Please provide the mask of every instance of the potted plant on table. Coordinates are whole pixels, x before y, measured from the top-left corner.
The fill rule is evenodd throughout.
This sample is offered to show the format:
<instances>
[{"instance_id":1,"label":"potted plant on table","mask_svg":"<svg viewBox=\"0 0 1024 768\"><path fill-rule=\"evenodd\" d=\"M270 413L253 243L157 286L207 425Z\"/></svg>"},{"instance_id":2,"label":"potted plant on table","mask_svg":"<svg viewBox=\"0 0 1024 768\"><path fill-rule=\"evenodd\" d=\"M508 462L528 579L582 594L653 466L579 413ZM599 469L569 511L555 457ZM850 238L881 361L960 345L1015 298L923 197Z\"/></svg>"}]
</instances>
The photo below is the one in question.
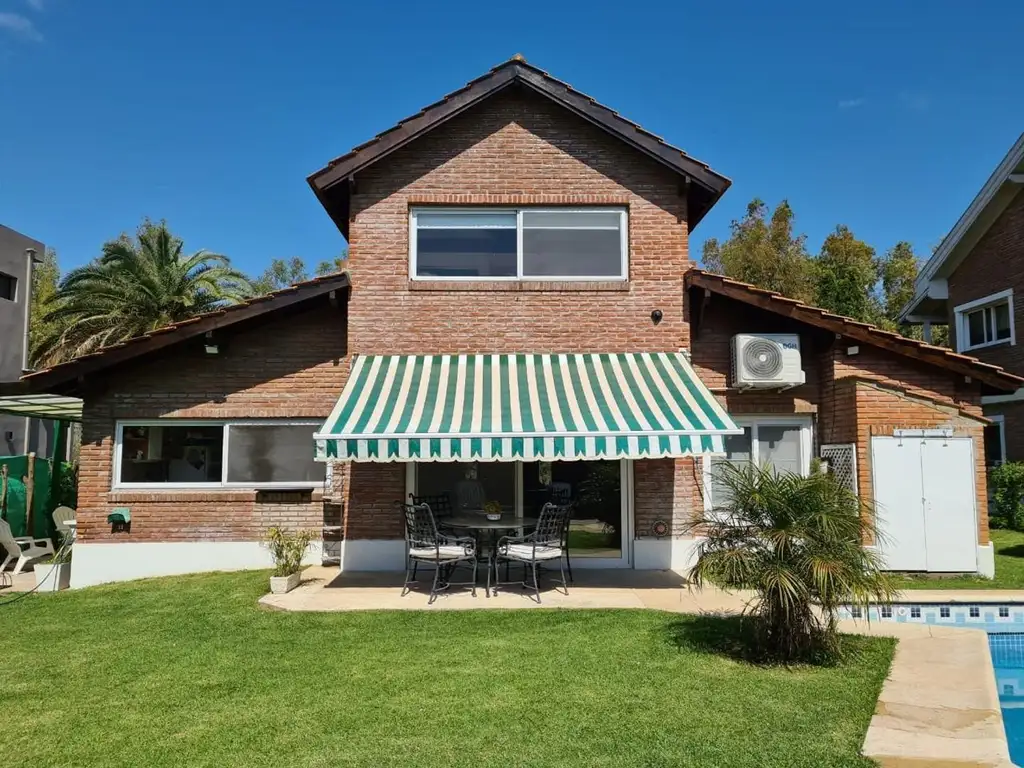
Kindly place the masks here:
<instances>
[{"instance_id":1,"label":"potted plant on table","mask_svg":"<svg viewBox=\"0 0 1024 768\"><path fill-rule=\"evenodd\" d=\"M270 589L272 594L283 594L289 592L299 584L302 559L314 536L312 531L305 530L287 531L278 527L271 527L267 532L265 541L274 562L275 570L270 579Z\"/></svg>"},{"instance_id":2,"label":"potted plant on table","mask_svg":"<svg viewBox=\"0 0 1024 768\"><path fill-rule=\"evenodd\" d=\"M48 558L37 563L33 566L37 592L53 592L69 588L71 571L71 543L65 540L53 555Z\"/></svg>"},{"instance_id":3,"label":"potted plant on table","mask_svg":"<svg viewBox=\"0 0 1024 768\"><path fill-rule=\"evenodd\" d=\"M483 508L487 519L491 521L496 521L501 519L502 513L502 504L498 501L493 500L484 502Z\"/></svg>"}]
</instances>

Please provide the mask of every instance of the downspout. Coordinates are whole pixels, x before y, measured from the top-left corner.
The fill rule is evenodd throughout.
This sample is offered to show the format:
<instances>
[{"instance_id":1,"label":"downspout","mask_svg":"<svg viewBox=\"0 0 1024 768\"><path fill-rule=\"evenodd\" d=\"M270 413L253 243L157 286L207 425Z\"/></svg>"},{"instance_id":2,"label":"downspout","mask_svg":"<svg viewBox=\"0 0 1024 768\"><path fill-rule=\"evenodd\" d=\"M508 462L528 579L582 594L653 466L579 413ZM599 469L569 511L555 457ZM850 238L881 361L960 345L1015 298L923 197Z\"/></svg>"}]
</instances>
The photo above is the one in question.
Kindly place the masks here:
<instances>
[{"instance_id":1,"label":"downspout","mask_svg":"<svg viewBox=\"0 0 1024 768\"><path fill-rule=\"evenodd\" d=\"M924 321L922 325L922 330L923 340L927 343L932 343L932 330L931 321Z\"/></svg>"},{"instance_id":2,"label":"downspout","mask_svg":"<svg viewBox=\"0 0 1024 768\"><path fill-rule=\"evenodd\" d=\"M29 354L30 322L33 274L35 259L37 251L33 248L25 248L26 261L27 259L25 286L23 290L24 300L24 313L22 370L23 374L28 370L29 362ZM31 447L32 417L25 417L24 425L23 443L25 454L30 453Z\"/></svg>"}]
</instances>

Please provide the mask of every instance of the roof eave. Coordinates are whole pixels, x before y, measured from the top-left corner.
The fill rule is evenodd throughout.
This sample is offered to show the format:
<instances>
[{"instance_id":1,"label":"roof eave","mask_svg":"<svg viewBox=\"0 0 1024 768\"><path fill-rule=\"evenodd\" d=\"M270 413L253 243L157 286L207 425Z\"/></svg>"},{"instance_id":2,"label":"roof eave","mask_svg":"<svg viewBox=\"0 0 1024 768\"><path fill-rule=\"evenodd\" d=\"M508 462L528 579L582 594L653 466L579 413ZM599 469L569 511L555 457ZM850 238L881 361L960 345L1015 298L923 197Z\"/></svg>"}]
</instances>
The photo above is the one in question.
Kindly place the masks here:
<instances>
[{"instance_id":1,"label":"roof eave","mask_svg":"<svg viewBox=\"0 0 1024 768\"><path fill-rule=\"evenodd\" d=\"M901 311L899 316L902 321L913 312L919 298L926 295L929 283L936 278L949 276L998 217L1021 188L1020 181L1011 181L1011 175L1024 173L1024 133L1017 140L995 169L967 208L921 269L915 281L915 296Z\"/></svg>"},{"instance_id":2,"label":"roof eave","mask_svg":"<svg viewBox=\"0 0 1024 768\"><path fill-rule=\"evenodd\" d=\"M347 191L340 192L341 204L336 206L326 193L366 168L511 85L521 84L551 99L574 114L604 130L705 190L706 203L695 211L689 222L692 230L732 184L729 179L610 109L517 57L496 67L486 74L378 135L308 176L307 180L319 200L344 235L348 237Z\"/></svg>"},{"instance_id":3,"label":"roof eave","mask_svg":"<svg viewBox=\"0 0 1024 768\"><path fill-rule=\"evenodd\" d=\"M1024 378L1011 374L999 367L948 349L917 341L853 319L833 314L821 308L811 306L774 292L723 276L694 269L687 273L685 283L687 288L697 286L793 319L804 324L825 329L894 353L903 355L920 363L937 366L953 373L971 377L999 391L1014 391L1024 385ZM763 303L752 297L763 299Z\"/></svg>"}]
</instances>

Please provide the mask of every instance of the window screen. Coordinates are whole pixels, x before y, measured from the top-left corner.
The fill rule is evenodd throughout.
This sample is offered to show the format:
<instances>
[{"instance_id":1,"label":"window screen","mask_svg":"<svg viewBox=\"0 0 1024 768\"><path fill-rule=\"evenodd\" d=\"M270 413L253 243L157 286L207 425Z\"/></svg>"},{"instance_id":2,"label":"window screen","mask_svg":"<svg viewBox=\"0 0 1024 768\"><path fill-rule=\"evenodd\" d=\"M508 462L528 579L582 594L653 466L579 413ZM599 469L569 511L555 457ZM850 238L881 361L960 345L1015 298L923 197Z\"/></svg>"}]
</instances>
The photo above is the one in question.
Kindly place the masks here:
<instances>
[{"instance_id":1,"label":"window screen","mask_svg":"<svg viewBox=\"0 0 1024 768\"><path fill-rule=\"evenodd\" d=\"M325 478L325 463L314 462L314 441L315 425L295 425L268 424L264 425L229 425L227 481L231 483L297 483L322 482Z\"/></svg>"},{"instance_id":2,"label":"window screen","mask_svg":"<svg viewBox=\"0 0 1024 768\"><path fill-rule=\"evenodd\" d=\"M515 213L435 213L421 212L416 217L416 275L420 277L515 277L517 273L517 218Z\"/></svg>"},{"instance_id":3,"label":"window screen","mask_svg":"<svg viewBox=\"0 0 1024 768\"><path fill-rule=\"evenodd\" d=\"M453 278L594 279L626 279L625 231L627 214L624 209L576 209L552 210L483 208L476 210L448 210L422 209L413 212L413 276L419 278Z\"/></svg>"},{"instance_id":4,"label":"window screen","mask_svg":"<svg viewBox=\"0 0 1024 768\"><path fill-rule=\"evenodd\" d=\"M622 277L623 270L621 221L623 217L616 211L588 212L584 211L546 212L523 211L523 277Z\"/></svg>"},{"instance_id":5,"label":"window screen","mask_svg":"<svg viewBox=\"0 0 1024 768\"><path fill-rule=\"evenodd\" d=\"M780 473L787 473L800 474L802 466L801 453L801 428L797 426L758 426L758 441L759 463L762 467L771 467Z\"/></svg>"}]
</instances>

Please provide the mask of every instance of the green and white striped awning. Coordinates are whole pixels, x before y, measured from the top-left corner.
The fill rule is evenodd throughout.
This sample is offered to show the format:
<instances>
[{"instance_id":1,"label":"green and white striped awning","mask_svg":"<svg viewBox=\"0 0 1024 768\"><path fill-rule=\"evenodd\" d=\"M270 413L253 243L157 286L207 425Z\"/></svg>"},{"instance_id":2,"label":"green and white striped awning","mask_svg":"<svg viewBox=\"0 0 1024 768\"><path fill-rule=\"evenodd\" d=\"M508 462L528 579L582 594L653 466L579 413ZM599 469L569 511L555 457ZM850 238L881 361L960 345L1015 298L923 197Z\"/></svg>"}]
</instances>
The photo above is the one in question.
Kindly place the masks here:
<instances>
[{"instance_id":1,"label":"green and white striped awning","mask_svg":"<svg viewBox=\"0 0 1024 768\"><path fill-rule=\"evenodd\" d=\"M680 457L695 454L723 452L723 435L740 431L702 383L682 353L568 354L478 354L413 356L371 355L355 357L350 377L330 417L315 436L317 459L372 462L407 461L510 461Z\"/></svg>"}]
</instances>

